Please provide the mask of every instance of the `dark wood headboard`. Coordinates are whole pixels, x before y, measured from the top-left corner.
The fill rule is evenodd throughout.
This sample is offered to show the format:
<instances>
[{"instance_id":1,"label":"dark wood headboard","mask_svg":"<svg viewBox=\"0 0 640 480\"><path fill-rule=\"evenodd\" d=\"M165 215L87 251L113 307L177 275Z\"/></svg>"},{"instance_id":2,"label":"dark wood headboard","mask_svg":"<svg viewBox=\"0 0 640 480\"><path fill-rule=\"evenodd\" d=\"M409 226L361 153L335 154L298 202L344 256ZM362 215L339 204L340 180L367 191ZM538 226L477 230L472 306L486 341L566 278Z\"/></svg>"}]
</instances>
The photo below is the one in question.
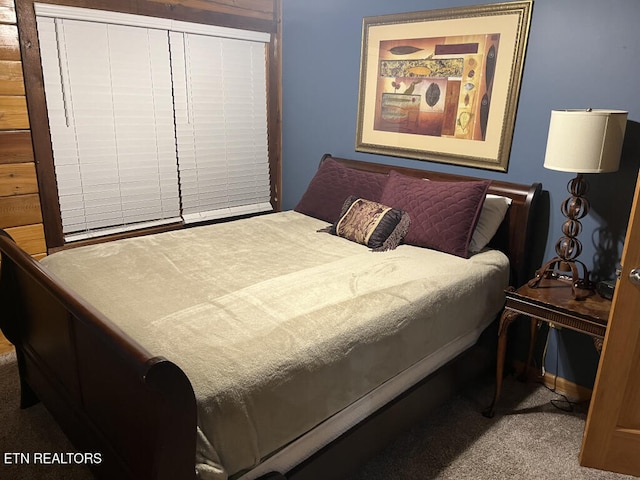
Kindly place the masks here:
<instances>
[{"instance_id":1,"label":"dark wood headboard","mask_svg":"<svg viewBox=\"0 0 640 480\"><path fill-rule=\"evenodd\" d=\"M509 257L511 266L511 284L519 286L533 276L535 266L531 265L530 258L533 220L537 201L541 191L541 183L535 183L528 185L502 181L492 180L487 193L508 197L512 199L512 203L502 224L490 244L494 248L501 250ZM329 154L325 154L321 161L331 158L350 168L372 172L385 173L394 170L402 174L422 178L427 178L434 181L470 181L479 180L478 177L467 176L410 168L394 166L335 157Z\"/></svg>"}]
</instances>

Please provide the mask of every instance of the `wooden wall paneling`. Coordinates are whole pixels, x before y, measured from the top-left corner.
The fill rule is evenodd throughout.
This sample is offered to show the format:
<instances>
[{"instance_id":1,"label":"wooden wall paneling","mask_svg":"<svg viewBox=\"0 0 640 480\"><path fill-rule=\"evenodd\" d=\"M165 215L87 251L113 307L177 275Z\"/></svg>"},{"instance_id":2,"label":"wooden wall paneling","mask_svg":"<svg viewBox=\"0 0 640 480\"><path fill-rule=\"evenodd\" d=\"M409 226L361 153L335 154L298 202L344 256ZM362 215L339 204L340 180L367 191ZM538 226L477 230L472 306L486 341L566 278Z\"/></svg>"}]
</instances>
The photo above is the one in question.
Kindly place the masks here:
<instances>
[{"instance_id":1,"label":"wooden wall paneling","mask_svg":"<svg viewBox=\"0 0 640 480\"><path fill-rule=\"evenodd\" d=\"M168 3L185 7L217 12L254 18L260 18L270 20L274 19L274 6L272 1L258 0L176 0L169 2L162 0L150 0L151 2Z\"/></svg>"},{"instance_id":2,"label":"wooden wall paneling","mask_svg":"<svg viewBox=\"0 0 640 480\"><path fill-rule=\"evenodd\" d=\"M46 245L42 221L41 206L32 144L23 75L15 5L13 0L0 0L0 228L8 227L19 245L38 259L46 255Z\"/></svg>"},{"instance_id":3,"label":"wooden wall paneling","mask_svg":"<svg viewBox=\"0 0 640 480\"><path fill-rule=\"evenodd\" d=\"M16 25L4 24L0 24L0 59L12 61L20 61L20 53L18 37L18 29Z\"/></svg>"},{"instance_id":4,"label":"wooden wall paneling","mask_svg":"<svg viewBox=\"0 0 640 480\"><path fill-rule=\"evenodd\" d=\"M32 225L27 225L11 228L7 228L6 231L21 247L24 250L31 255L38 255L46 251L46 245L44 235L44 229L42 224L36 224Z\"/></svg>"},{"instance_id":5,"label":"wooden wall paneling","mask_svg":"<svg viewBox=\"0 0 640 480\"><path fill-rule=\"evenodd\" d=\"M5 131L0 131L0 164L30 162L34 161L33 149L31 139L31 134L29 130L7 130Z\"/></svg>"},{"instance_id":6,"label":"wooden wall paneling","mask_svg":"<svg viewBox=\"0 0 640 480\"><path fill-rule=\"evenodd\" d=\"M42 216L40 204L40 200L38 194L29 194L16 196L0 197L0 228L7 228L42 223Z\"/></svg>"},{"instance_id":7,"label":"wooden wall paneling","mask_svg":"<svg viewBox=\"0 0 640 480\"><path fill-rule=\"evenodd\" d=\"M222 26L227 27L274 33L276 29L276 20L274 16L274 7L276 0L175 0L171 1L153 0L38 0L39 3L63 5L135 14L140 15L174 19L181 21ZM19 0L16 6L18 24L22 30L22 12L29 11L33 15L33 0Z\"/></svg>"},{"instance_id":8,"label":"wooden wall paneling","mask_svg":"<svg viewBox=\"0 0 640 480\"><path fill-rule=\"evenodd\" d=\"M29 129L29 118L25 96L16 96L0 95L0 129Z\"/></svg>"},{"instance_id":9,"label":"wooden wall paneling","mask_svg":"<svg viewBox=\"0 0 640 480\"><path fill-rule=\"evenodd\" d=\"M0 332L0 354L3 354L13 350L13 346Z\"/></svg>"},{"instance_id":10,"label":"wooden wall paneling","mask_svg":"<svg viewBox=\"0 0 640 480\"><path fill-rule=\"evenodd\" d=\"M40 198L43 208L42 215L48 248L59 247L64 245L53 159L49 130L48 119L42 74L40 62L40 56L33 1L29 0L19 0L16 4L16 14L20 32L20 45L26 94L28 101L29 115L33 153L36 163ZM80 6L77 1L75 6Z\"/></svg>"},{"instance_id":11,"label":"wooden wall paneling","mask_svg":"<svg viewBox=\"0 0 640 480\"><path fill-rule=\"evenodd\" d=\"M34 193L38 193L36 170L34 163L12 163L8 164L0 165L0 197L4 196L21 195Z\"/></svg>"},{"instance_id":12,"label":"wooden wall paneling","mask_svg":"<svg viewBox=\"0 0 640 480\"><path fill-rule=\"evenodd\" d=\"M22 63L19 61L10 61L0 60L0 95L25 95L23 76L22 73Z\"/></svg>"},{"instance_id":13,"label":"wooden wall paneling","mask_svg":"<svg viewBox=\"0 0 640 480\"><path fill-rule=\"evenodd\" d=\"M22 76L16 19L14 0L0 0L0 95L24 95ZM4 164L18 162L27 162L33 160L30 135L22 133L0 131L0 167ZM10 351L13 347L0 332L0 354ZM41 257L46 250L44 246L44 235L40 243L36 242L32 244L36 254ZM0 223L4 221L0 210ZM16 82L21 82L22 86L16 85ZM19 81L17 77L18 73L15 69L19 70ZM4 113L0 109L0 115Z\"/></svg>"},{"instance_id":14,"label":"wooden wall paneling","mask_svg":"<svg viewBox=\"0 0 640 480\"><path fill-rule=\"evenodd\" d=\"M0 0L0 23L16 23L16 16L15 11L14 0Z\"/></svg>"}]
</instances>

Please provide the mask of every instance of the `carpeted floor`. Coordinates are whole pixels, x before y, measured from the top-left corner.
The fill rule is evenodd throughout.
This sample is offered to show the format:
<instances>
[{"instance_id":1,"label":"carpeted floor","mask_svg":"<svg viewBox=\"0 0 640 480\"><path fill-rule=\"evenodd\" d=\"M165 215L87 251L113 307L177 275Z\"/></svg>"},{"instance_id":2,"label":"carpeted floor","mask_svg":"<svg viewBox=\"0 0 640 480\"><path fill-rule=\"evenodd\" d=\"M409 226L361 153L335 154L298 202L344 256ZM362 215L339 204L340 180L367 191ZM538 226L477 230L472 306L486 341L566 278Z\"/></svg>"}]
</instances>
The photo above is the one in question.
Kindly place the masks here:
<instances>
[{"instance_id":1,"label":"carpeted floor","mask_svg":"<svg viewBox=\"0 0 640 480\"><path fill-rule=\"evenodd\" d=\"M0 453L0 479L23 480L81 480L93 478L87 468L83 465L48 465L34 461L34 453L75 452L69 441L44 407L40 404L24 410L19 409L19 382L15 353L11 352L0 356ZM30 464L20 464L24 459L17 454L28 453L30 457Z\"/></svg>"},{"instance_id":2,"label":"carpeted floor","mask_svg":"<svg viewBox=\"0 0 640 480\"><path fill-rule=\"evenodd\" d=\"M588 405L571 403L564 397L539 384L520 382L508 377L504 381L501 400L493 419L484 418L480 413L491 401L494 385L491 377L487 377L477 381L436 411L434 415L399 438L348 480L415 480L420 479L481 480L523 479L548 480L619 480L637 478L630 476L581 467L578 460Z\"/></svg>"},{"instance_id":3,"label":"carpeted floor","mask_svg":"<svg viewBox=\"0 0 640 480\"><path fill-rule=\"evenodd\" d=\"M418 425L399 438L378 456L362 467L357 474L347 480L416 480L439 479L472 480L524 479L619 480L636 478L580 467L578 457L586 413L586 405L569 405L561 397L538 385L520 383L507 378L504 385L503 398L494 419L486 419L479 412L491 400L492 382L489 377L475 383L435 412L428 421ZM83 480L92 478L87 468L81 465L50 465L34 464L34 452L65 453L75 451L42 404L20 411L17 368L14 353L0 355L0 479L25 480L43 479L52 480ZM21 462L18 453L29 453L30 464L8 464ZM569 413L553 405L574 410Z\"/></svg>"}]
</instances>

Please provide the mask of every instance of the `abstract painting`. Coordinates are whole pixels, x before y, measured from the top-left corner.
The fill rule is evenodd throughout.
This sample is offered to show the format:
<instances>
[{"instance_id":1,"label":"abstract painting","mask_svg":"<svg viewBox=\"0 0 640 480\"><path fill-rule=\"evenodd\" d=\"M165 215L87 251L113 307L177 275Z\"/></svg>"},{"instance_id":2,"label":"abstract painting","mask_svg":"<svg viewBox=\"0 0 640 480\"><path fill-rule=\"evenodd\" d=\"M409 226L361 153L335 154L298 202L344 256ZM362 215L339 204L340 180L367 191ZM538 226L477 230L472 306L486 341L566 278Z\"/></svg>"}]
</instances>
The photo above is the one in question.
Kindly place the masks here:
<instances>
[{"instance_id":1,"label":"abstract painting","mask_svg":"<svg viewBox=\"0 0 640 480\"><path fill-rule=\"evenodd\" d=\"M442 162L503 171L507 169L531 12L532 1L525 1L364 18L356 150L360 151Z\"/></svg>"}]
</instances>

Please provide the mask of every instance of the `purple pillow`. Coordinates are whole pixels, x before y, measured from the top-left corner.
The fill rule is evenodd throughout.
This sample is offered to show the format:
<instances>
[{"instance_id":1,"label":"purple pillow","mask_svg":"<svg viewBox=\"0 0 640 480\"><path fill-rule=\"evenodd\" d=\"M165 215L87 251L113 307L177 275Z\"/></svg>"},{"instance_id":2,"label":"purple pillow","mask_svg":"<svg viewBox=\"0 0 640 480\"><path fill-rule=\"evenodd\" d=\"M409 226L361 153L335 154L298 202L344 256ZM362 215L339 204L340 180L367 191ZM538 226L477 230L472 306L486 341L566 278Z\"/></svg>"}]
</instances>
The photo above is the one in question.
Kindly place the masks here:
<instances>
[{"instance_id":1,"label":"purple pillow","mask_svg":"<svg viewBox=\"0 0 640 480\"><path fill-rule=\"evenodd\" d=\"M411 225L404 239L404 243L438 250L465 258L469 258L469 246L484 200L490 181L442 182L432 181L403 175L395 171L391 171L380 202L391 207L406 211L411 218Z\"/></svg>"},{"instance_id":2,"label":"purple pillow","mask_svg":"<svg viewBox=\"0 0 640 480\"><path fill-rule=\"evenodd\" d=\"M334 224L340 216L343 204L348 197L354 196L378 202L388 178L385 174L363 171L349 168L329 157L324 159L298 204L293 208L296 211Z\"/></svg>"}]
</instances>

